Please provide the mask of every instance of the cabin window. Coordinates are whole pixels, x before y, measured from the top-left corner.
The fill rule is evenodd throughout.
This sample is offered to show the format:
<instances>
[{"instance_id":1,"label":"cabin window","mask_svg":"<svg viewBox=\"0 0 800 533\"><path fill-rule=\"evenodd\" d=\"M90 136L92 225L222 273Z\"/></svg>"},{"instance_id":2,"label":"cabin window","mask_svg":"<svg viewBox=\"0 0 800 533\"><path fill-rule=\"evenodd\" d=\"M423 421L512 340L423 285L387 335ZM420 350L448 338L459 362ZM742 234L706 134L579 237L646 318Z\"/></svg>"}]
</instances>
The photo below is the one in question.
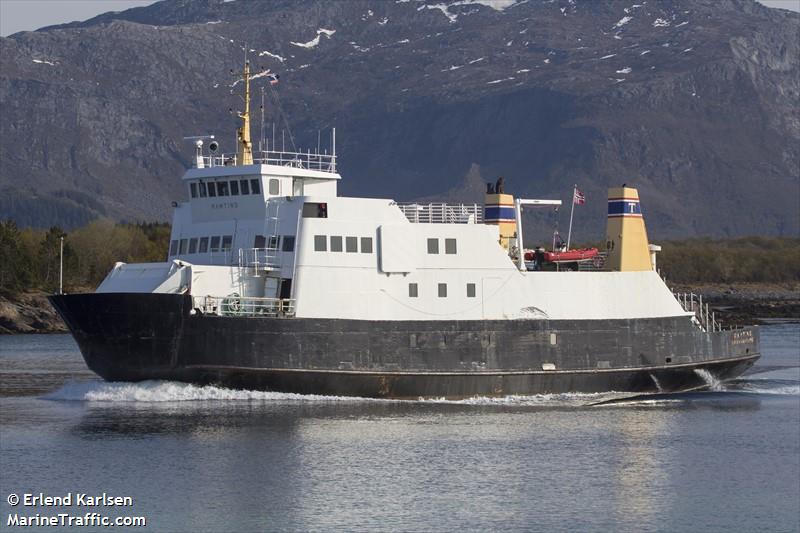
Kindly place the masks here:
<instances>
[{"instance_id":1,"label":"cabin window","mask_svg":"<svg viewBox=\"0 0 800 533\"><path fill-rule=\"evenodd\" d=\"M342 252L343 248L342 243L342 236L330 236L330 251L335 252Z\"/></svg>"},{"instance_id":2,"label":"cabin window","mask_svg":"<svg viewBox=\"0 0 800 533\"><path fill-rule=\"evenodd\" d=\"M246 195L250 194L249 184L248 180L244 179L243 179L239 181L239 182L241 189L241 193L242 195Z\"/></svg>"},{"instance_id":3,"label":"cabin window","mask_svg":"<svg viewBox=\"0 0 800 533\"><path fill-rule=\"evenodd\" d=\"M231 249L232 245L232 236L223 236L222 239L222 245L221 247L222 251L228 251Z\"/></svg>"},{"instance_id":4,"label":"cabin window","mask_svg":"<svg viewBox=\"0 0 800 533\"><path fill-rule=\"evenodd\" d=\"M174 256L177 255L178 251L178 240L172 240L170 246L170 256Z\"/></svg>"},{"instance_id":5,"label":"cabin window","mask_svg":"<svg viewBox=\"0 0 800 533\"><path fill-rule=\"evenodd\" d=\"M239 182L236 180L232 180L230 183L230 192L231 196L238 196L239 194Z\"/></svg>"},{"instance_id":6,"label":"cabin window","mask_svg":"<svg viewBox=\"0 0 800 533\"><path fill-rule=\"evenodd\" d=\"M199 193L199 197L203 198L207 197L207 190L206 183L202 182L201 181L198 185Z\"/></svg>"},{"instance_id":7,"label":"cabin window","mask_svg":"<svg viewBox=\"0 0 800 533\"><path fill-rule=\"evenodd\" d=\"M327 251L327 240L325 235L314 235L314 251Z\"/></svg>"},{"instance_id":8,"label":"cabin window","mask_svg":"<svg viewBox=\"0 0 800 533\"><path fill-rule=\"evenodd\" d=\"M428 254L438 254L439 252L439 243L438 239L434 238L430 238L428 239L427 240L427 248Z\"/></svg>"},{"instance_id":9,"label":"cabin window","mask_svg":"<svg viewBox=\"0 0 800 533\"><path fill-rule=\"evenodd\" d=\"M207 253L208 249L208 241L209 241L208 237L201 237L199 241L199 247L198 252L201 253Z\"/></svg>"},{"instance_id":10,"label":"cabin window","mask_svg":"<svg viewBox=\"0 0 800 533\"><path fill-rule=\"evenodd\" d=\"M351 237L349 236L345 238L345 249L347 253L358 253L358 237Z\"/></svg>"},{"instance_id":11,"label":"cabin window","mask_svg":"<svg viewBox=\"0 0 800 533\"><path fill-rule=\"evenodd\" d=\"M408 293L409 297L413 298L417 298L418 296L418 284L416 283L409 283L408 288Z\"/></svg>"},{"instance_id":12,"label":"cabin window","mask_svg":"<svg viewBox=\"0 0 800 533\"><path fill-rule=\"evenodd\" d=\"M361 240L361 253L370 253L370 255L373 251L373 247L372 238L370 237L362 237Z\"/></svg>"},{"instance_id":13,"label":"cabin window","mask_svg":"<svg viewBox=\"0 0 800 533\"><path fill-rule=\"evenodd\" d=\"M447 284L445 283L439 283L438 286L438 297L447 297Z\"/></svg>"},{"instance_id":14,"label":"cabin window","mask_svg":"<svg viewBox=\"0 0 800 533\"><path fill-rule=\"evenodd\" d=\"M197 184L193 182L194 183L190 183L190 193L192 198L196 198L197 196Z\"/></svg>"},{"instance_id":15,"label":"cabin window","mask_svg":"<svg viewBox=\"0 0 800 533\"><path fill-rule=\"evenodd\" d=\"M266 247L266 237L262 235L256 235L254 241L254 248L259 249L267 248Z\"/></svg>"},{"instance_id":16,"label":"cabin window","mask_svg":"<svg viewBox=\"0 0 800 533\"><path fill-rule=\"evenodd\" d=\"M448 254L456 254L457 252L457 248L456 239L452 238L448 238L446 239L445 240L445 253Z\"/></svg>"},{"instance_id":17,"label":"cabin window","mask_svg":"<svg viewBox=\"0 0 800 533\"><path fill-rule=\"evenodd\" d=\"M260 194L260 188L259 179L251 179L250 182L250 186L252 194Z\"/></svg>"},{"instance_id":18,"label":"cabin window","mask_svg":"<svg viewBox=\"0 0 800 533\"><path fill-rule=\"evenodd\" d=\"M187 253L188 243L188 239L181 239L180 241L179 254L180 255L186 254Z\"/></svg>"},{"instance_id":19,"label":"cabin window","mask_svg":"<svg viewBox=\"0 0 800 533\"><path fill-rule=\"evenodd\" d=\"M197 252L197 248L198 240L197 238L191 238L189 242L188 252L189 254L193 254Z\"/></svg>"},{"instance_id":20,"label":"cabin window","mask_svg":"<svg viewBox=\"0 0 800 533\"><path fill-rule=\"evenodd\" d=\"M213 182L211 182L207 184L208 196L211 197L216 197L216 184Z\"/></svg>"},{"instance_id":21,"label":"cabin window","mask_svg":"<svg viewBox=\"0 0 800 533\"><path fill-rule=\"evenodd\" d=\"M467 296L468 298L472 298L476 297L476 285L473 283L468 283L466 287L467 291Z\"/></svg>"},{"instance_id":22,"label":"cabin window","mask_svg":"<svg viewBox=\"0 0 800 533\"><path fill-rule=\"evenodd\" d=\"M268 190L270 195L278 195L280 192L280 184L278 179L270 179L269 182L269 188Z\"/></svg>"},{"instance_id":23,"label":"cabin window","mask_svg":"<svg viewBox=\"0 0 800 533\"><path fill-rule=\"evenodd\" d=\"M283 236L281 250L284 252L293 252L295 245L295 236Z\"/></svg>"},{"instance_id":24,"label":"cabin window","mask_svg":"<svg viewBox=\"0 0 800 533\"><path fill-rule=\"evenodd\" d=\"M213 252L218 252L220 248L220 237L218 236L212 236L210 242L210 251Z\"/></svg>"},{"instance_id":25,"label":"cabin window","mask_svg":"<svg viewBox=\"0 0 800 533\"><path fill-rule=\"evenodd\" d=\"M317 203L307 202L303 204L302 217L304 218L327 218L327 203Z\"/></svg>"},{"instance_id":26,"label":"cabin window","mask_svg":"<svg viewBox=\"0 0 800 533\"><path fill-rule=\"evenodd\" d=\"M228 184L227 180L222 182L217 182L217 194L219 197L228 196L229 194Z\"/></svg>"},{"instance_id":27,"label":"cabin window","mask_svg":"<svg viewBox=\"0 0 800 533\"><path fill-rule=\"evenodd\" d=\"M277 235L271 235L269 238L268 244L267 248L270 250L277 250L279 247L279 241L280 237Z\"/></svg>"}]
</instances>

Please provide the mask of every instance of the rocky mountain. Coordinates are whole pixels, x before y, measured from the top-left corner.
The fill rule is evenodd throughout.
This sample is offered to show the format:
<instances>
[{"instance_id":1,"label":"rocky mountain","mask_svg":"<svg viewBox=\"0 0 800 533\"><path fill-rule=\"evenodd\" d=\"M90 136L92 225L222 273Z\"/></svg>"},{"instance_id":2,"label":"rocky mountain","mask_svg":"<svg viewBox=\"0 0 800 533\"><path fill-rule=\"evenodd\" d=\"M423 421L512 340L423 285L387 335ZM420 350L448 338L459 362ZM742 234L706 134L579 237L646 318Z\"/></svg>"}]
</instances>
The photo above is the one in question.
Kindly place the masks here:
<instances>
[{"instance_id":1,"label":"rocky mountain","mask_svg":"<svg viewBox=\"0 0 800 533\"><path fill-rule=\"evenodd\" d=\"M343 194L411 199L422 198L481 201L483 183L505 175L508 191L524 197L559 197L567 201L576 182L589 201L575 211L575 232L586 240L603 235L606 187L626 183L639 187L650 232L658 238L694 235L800 235L800 15L765 7L752 0L439 0L270 1L166 0L155 4L0 39L0 215L25 224L74 226L101 215L130 220L169 219L170 201L186 197L179 179L193 152L182 136L215 133L225 150L232 151L237 120L228 111L240 105L231 90L246 53L254 64L280 73L281 84L265 90L268 138L275 122L278 142L303 147L327 146L329 128L336 125ZM549 229L559 219L563 231L569 214L535 213L528 222ZM258 118L252 134L259 138Z\"/></svg>"}]
</instances>

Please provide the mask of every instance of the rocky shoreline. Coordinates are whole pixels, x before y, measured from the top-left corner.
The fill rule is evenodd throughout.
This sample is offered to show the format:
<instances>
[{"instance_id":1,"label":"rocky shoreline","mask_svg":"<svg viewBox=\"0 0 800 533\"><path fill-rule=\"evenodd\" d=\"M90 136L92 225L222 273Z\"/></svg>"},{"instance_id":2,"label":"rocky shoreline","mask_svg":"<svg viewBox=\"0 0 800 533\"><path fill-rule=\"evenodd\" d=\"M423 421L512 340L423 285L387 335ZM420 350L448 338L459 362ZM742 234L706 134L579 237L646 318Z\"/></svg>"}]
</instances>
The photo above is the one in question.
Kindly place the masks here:
<instances>
[{"instance_id":1,"label":"rocky shoreline","mask_svg":"<svg viewBox=\"0 0 800 533\"><path fill-rule=\"evenodd\" d=\"M710 306L724 325L736 325L759 324L767 320L779 318L800 321L800 284L749 283L745 284L684 284L671 287L676 292L691 292L701 295ZM10 297L6 295L0 295L0 334L47 333L68 333L67 327L47 300L47 294L42 292L27 292Z\"/></svg>"}]
</instances>

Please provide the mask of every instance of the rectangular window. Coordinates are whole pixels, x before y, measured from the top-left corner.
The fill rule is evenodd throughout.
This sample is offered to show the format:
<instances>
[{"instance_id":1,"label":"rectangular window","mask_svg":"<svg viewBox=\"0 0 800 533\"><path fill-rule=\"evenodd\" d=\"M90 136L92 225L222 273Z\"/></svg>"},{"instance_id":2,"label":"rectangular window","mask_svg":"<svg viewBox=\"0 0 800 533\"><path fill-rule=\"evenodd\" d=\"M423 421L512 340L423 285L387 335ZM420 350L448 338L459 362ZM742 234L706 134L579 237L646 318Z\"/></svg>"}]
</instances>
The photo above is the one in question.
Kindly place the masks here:
<instances>
[{"instance_id":1,"label":"rectangular window","mask_svg":"<svg viewBox=\"0 0 800 533\"><path fill-rule=\"evenodd\" d=\"M284 252L293 252L295 245L295 236L283 236L281 250Z\"/></svg>"},{"instance_id":2,"label":"rectangular window","mask_svg":"<svg viewBox=\"0 0 800 533\"><path fill-rule=\"evenodd\" d=\"M361 253L370 253L370 255L373 251L373 247L372 238L370 237L362 237L361 240Z\"/></svg>"},{"instance_id":3,"label":"rectangular window","mask_svg":"<svg viewBox=\"0 0 800 533\"><path fill-rule=\"evenodd\" d=\"M178 240L172 240L170 246L170 256L173 256L177 255L178 251Z\"/></svg>"},{"instance_id":4,"label":"rectangular window","mask_svg":"<svg viewBox=\"0 0 800 533\"><path fill-rule=\"evenodd\" d=\"M438 297L447 297L447 284L445 283L439 283L438 286Z\"/></svg>"},{"instance_id":5,"label":"rectangular window","mask_svg":"<svg viewBox=\"0 0 800 533\"><path fill-rule=\"evenodd\" d=\"M325 235L314 235L314 251L327 251L327 240Z\"/></svg>"},{"instance_id":6,"label":"rectangular window","mask_svg":"<svg viewBox=\"0 0 800 533\"><path fill-rule=\"evenodd\" d=\"M260 194L260 186L259 179L251 179L250 182L250 186L252 194Z\"/></svg>"},{"instance_id":7,"label":"rectangular window","mask_svg":"<svg viewBox=\"0 0 800 533\"><path fill-rule=\"evenodd\" d=\"M354 237L349 236L345 238L346 253L358 253L358 238L353 236Z\"/></svg>"},{"instance_id":8,"label":"rectangular window","mask_svg":"<svg viewBox=\"0 0 800 533\"><path fill-rule=\"evenodd\" d=\"M240 180L241 193L242 195L246 195L250 194L249 185L249 181L245 179L241 179L243 180Z\"/></svg>"},{"instance_id":9,"label":"rectangular window","mask_svg":"<svg viewBox=\"0 0 800 533\"><path fill-rule=\"evenodd\" d=\"M439 240L435 238L431 238L427 239L427 250L428 254L438 254L439 252Z\"/></svg>"},{"instance_id":10,"label":"rectangular window","mask_svg":"<svg viewBox=\"0 0 800 533\"><path fill-rule=\"evenodd\" d=\"M266 248L266 237L262 235L256 235L254 241L254 248L261 249Z\"/></svg>"},{"instance_id":11,"label":"rectangular window","mask_svg":"<svg viewBox=\"0 0 800 533\"><path fill-rule=\"evenodd\" d=\"M193 182L191 183L190 184L190 193L192 198L196 198L197 196L197 183Z\"/></svg>"},{"instance_id":12,"label":"rectangular window","mask_svg":"<svg viewBox=\"0 0 800 533\"><path fill-rule=\"evenodd\" d=\"M229 195L228 188L228 183L227 181L223 181L221 182L217 182L217 195L220 197L228 196Z\"/></svg>"},{"instance_id":13,"label":"rectangular window","mask_svg":"<svg viewBox=\"0 0 800 533\"><path fill-rule=\"evenodd\" d=\"M218 236L212 236L210 242L210 251L213 252L218 252L220 248L220 237Z\"/></svg>"},{"instance_id":14,"label":"rectangular window","mask_svg":"<svg viewBox=\"0 0 800 533\"><path fill-rule=\"evenodd\" d=\"M303 204L302 215L303 218L327 218L327 203L317 203L307 202Z\"/></svg>"},{"instance_id":15,"label":"rectangular window","mask_svg":"<svg viewBox=\"0 0 800 533\"><path fill-rule=\"evenodd\" d=\"M343 250L342 241L342 236L330 236L330 250L333 252L340 252Z\"/></svg>"},{"instance_id":16,"label":"rectangular window","mask_svg":"<svg viewBox=\"0 0 800 533\"><path fill-rule=\"evenodd\" d=\"M191 238L189 242L189 246L188 251L189 254L193 254L197 252L197 248L198 240L197 238Z\"/></svg>"},{"instance_id":17,"label":"rectangular window","mask_svg":"<svg viewBox=\"0 0 800 533\"><path fill-rule=\"evenodd\" d=\"M468 298L472 298L476 297L476 285L473 283L468 283L466 287L467 289L467 296Z\"/></svg>"},{"instance_id":18,"label":"rectangular window","mask_svg":"<svg viewBox=\"0 0 800 533\"><path fill-rule=\"evenodd\" d=\"M278 179L270 179L269 182L269 194L272 195L278 195L280 192L280 184Z\"/></svg>"},{"instance_id":19,"label":"rectangular window","mask_svg":"<svg viewBox=\"0 0 800 533\"><path fill-rule=\"evenodd\" d=\"M209 197L216 197L216 184L213 182L211 182L207 184L208 194Z\"/></svg>"},{"instance_id":20,"label":"rectangular window","mask_svg":"<svg viewBox=\"0 0 800 533\"><path fill-rule=\"evenodd\" d=\"M182 239L181 238L180 243L179 255L182 255L187 253L188 243L188 239Z\"/></svg>"},{"instance_id":21,"label":"rectangular window","mask_svg":"<svg viewBox=\"0 0 800 533\"><path fill-rule=\"evenodd\" d=\"M199 195L202 199L203 198L207 197L207 190L206 183L202 182L201 182L197 185L199 185Z\"/></svg>"},{"instance_id":22,"label":"rectangular window","mask_svg":"<svg viewBox=\"0 0 800 533\"><path fill-rule=\"evenodd\" d=\"M408 293L409 297L416 298L418 297L418 284L416 283L409 283L408 288Z\"/></svg>"},{"instance_id":23,"label":"rectangular window","mask_svg":"<svg viewBox=\"0 0 800 533\"><path fill-rule=\"evenodd\" d=\"M221 250L224 251L228 251L231 249L232 245L232 236L224 236L222 237L222 241Z\"/></svg>"},{"instance_id":24,"label":"rectangular window","mask_svg":"<svg viewBox=\"0 0 800 533\"><path fill-rule=\"evenodd\" d=\"M452 238L446 238L445 241L445 253L448 254L456 254L457 252L457 248L456 239Z\"/></svg>"},{"instance_id":25,"label":"rectangular window","mask_svg":"<svg viewBox=\"0 0 800 533\"><path fill-rule=\"evenodd\" d=\"M208 251L208 241L209 241L208 237L204 237L199 239L199 247L198 252L201 253L207 253Z\"/></svg>"},{"instance_id":26,"label":"rectangular window","mask_svg":"<svg viewBox=\"0 0 800 533\"><path fill-rule=\"evenodd\" d=\"M236 180L232 180L230 183L230 192L231 196L238 196L239 194L239 182Z\"/></svg>"},{"instance_id":27,"label":"rectangular window","mask_svg":"<svg viewBox=\"0 0 800 533\"><path fill-rule=\"evenodd\" d=\"M280 237L276 235L270 235L268 243L267 248L271 250L277 250L279 247L279 241Z\"/></svg>"}]
</instances>

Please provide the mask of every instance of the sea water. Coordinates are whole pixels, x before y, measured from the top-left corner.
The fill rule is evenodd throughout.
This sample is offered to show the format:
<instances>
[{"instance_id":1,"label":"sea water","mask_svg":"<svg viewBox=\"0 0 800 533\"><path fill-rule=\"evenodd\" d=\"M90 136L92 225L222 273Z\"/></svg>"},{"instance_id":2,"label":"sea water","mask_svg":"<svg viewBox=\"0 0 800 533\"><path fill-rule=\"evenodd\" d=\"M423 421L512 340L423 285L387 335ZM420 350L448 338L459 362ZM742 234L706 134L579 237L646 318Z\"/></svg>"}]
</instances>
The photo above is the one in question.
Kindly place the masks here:
<instances>
[{"instance_id":1,"label":"sea water","mask_svg":"<svg viewBox=\"0 0 800 533\"><path fill-rule=\"evenodd\" d=\"M498 530L579 531L617 530L626 531L800 531L800 324L778 323L762 327L762 358L748 375L703 392L632 397L624 394L574 394L415 401L373 400L235 390L170 382L104 383L87 371L72 339L66 335L0 337L0 530L41 529L9 525L9 517L98 514L107 517L144 517L150 531L246 531L281 530L407 531ZM11 494L21 497L70 498L70 505L10 505ZM86 505L86 497L98 502L123 501L131 505Z\"/></svg>"}]
</instances>

